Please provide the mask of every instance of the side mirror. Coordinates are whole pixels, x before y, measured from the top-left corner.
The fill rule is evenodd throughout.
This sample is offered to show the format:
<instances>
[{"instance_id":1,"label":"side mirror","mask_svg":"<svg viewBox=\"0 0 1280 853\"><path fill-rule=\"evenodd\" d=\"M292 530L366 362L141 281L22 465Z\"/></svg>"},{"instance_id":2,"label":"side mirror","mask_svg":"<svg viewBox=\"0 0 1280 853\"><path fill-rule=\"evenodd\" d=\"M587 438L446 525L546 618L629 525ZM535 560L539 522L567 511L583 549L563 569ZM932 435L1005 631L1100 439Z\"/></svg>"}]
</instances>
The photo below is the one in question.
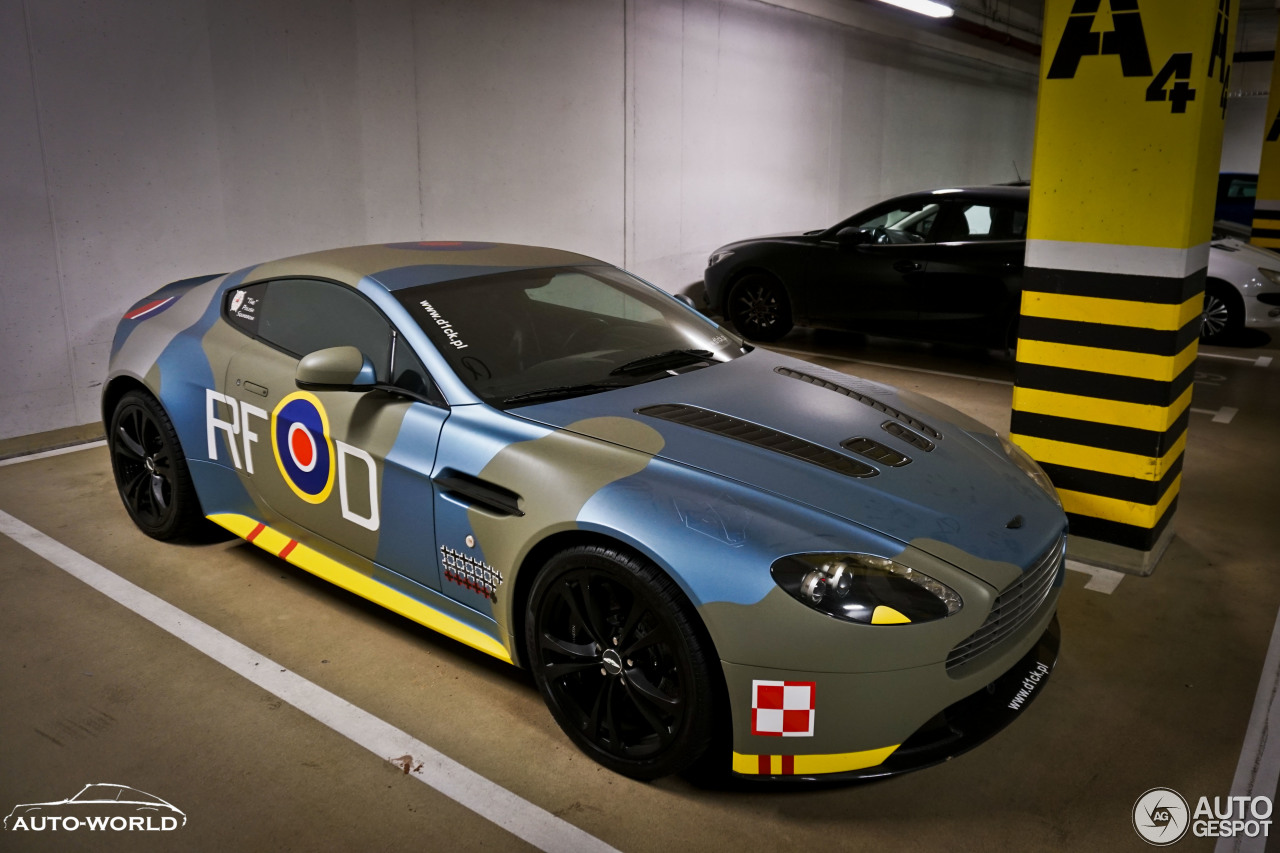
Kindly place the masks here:
<instances>
[{"instance_id":1,"label":"side mirror","mask_svg":"<svg viewBox=\"0 0 1280 853\"><path fill-rule=\"evenodd\" d=\"M853 226L849 226L841 229L836 234L836 241L841 249L851 249L871 243L873 238L871 233Z\"/></svg>"},{"instance_id":2,"label":"side mirror","mask_svg":"<svg viewBox=\"0 0 1280 853\"><path fill-rule=\"evenodd\" d=\"M295 382L299 388L313 390L369 390L376 385L376 371L372 361L354 346L341 346L319 350L308 354L302 358L296 371Z\"/></svg>"}]
</instances>

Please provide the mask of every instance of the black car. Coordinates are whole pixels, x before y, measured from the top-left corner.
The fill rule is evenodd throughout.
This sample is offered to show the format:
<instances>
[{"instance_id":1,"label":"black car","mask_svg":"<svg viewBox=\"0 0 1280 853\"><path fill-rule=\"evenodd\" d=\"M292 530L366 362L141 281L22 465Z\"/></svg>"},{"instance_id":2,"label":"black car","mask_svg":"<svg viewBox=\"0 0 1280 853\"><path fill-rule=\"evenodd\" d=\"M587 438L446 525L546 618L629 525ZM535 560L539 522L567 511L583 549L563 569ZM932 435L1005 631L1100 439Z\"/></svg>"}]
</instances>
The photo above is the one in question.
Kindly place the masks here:
<instances>
[{"instance_id":1,"label":"black car","mask_svg":"<svg viewBox=\"0 0 1280 853\"><path fill-rule=\"evenodd\" d=\"M763 341L777 340L795 325L859 331L886 336L997 347L1012 346L1018 313L1025 248L1029 189L1025 186L987 186L912 193L880 203L826 229L745 240L721 247L711 255L704 277L709 307L725 316L747 337Z\"/></svg>"}]
</instances>

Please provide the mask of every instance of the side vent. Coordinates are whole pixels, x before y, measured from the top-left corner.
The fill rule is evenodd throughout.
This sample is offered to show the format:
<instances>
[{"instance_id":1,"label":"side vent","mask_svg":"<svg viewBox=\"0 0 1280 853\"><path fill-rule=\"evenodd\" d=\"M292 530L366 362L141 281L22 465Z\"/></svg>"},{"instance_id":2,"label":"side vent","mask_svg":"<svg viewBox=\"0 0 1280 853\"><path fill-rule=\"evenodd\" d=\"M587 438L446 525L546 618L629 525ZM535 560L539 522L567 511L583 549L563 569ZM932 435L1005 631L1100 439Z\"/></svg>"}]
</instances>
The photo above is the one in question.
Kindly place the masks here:
<instances>
[{"instance_id":1,"label":"side vent","mask_svg":"<svg viewBox=\"0 0 1280 853\"><path fill-rule=\"evenodd\" d=\"M931 452L935 446L933 442L907 428L897 421L887 421L882 424L882 429L897 438L925 452Z\"/></svg>"},{"instance_id":2,"label":"side vent","mask_svg":"<svg viewBox=\"0 0 1280 853\"><path fill-rule=\"evenodd\" d=\"M841 446L857 454L884 465L892 467L903 467L911 462L910 458L872 439L865 437L854 437L841 442Z\"/></svg>"},{"instance_id":3,"label":"side vent","mask_svg":"<svg viewBox=\"0 0 1280 853\"><path fill-rule=\"evenodd\" d=\"M881 402L873 397L858 392L839 384L803 372L780 366L773 369L780 375L802 381L846 396L872 408L886 415L935 441L942 437L937 430L913 417ZM932 449L931 441L928 449Z\"/></svg>"},{"instance_id":4,"label":"side vent","mask_svg":"<svg viewBox=\"0 0 1280 853\"><path fill-rule=\"evenodd\" d=\"M873 477L879 473L876 468L802 439L742 420L696 407L678 404L664 404L637 409L636 413L706 431L816 465L847 476L861 478Z\"/></svg>"}]
</instances>

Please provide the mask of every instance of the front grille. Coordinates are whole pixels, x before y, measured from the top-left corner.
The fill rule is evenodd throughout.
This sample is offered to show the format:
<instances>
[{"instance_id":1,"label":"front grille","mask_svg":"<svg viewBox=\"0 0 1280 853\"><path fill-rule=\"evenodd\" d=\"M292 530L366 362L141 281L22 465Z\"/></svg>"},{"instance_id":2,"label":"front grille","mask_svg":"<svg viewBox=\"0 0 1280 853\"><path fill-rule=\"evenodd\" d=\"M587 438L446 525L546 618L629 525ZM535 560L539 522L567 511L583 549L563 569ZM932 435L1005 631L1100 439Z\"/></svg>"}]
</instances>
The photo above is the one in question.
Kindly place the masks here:
<instances>
[{"instance_id":1,"label":"front grille","mask_svg":"<svg viewBox=\"0 0 1280 853\"><path fill-rule=\"evenodd\" d=\"M1023 625L1033 616L1049 595L1061 570L1065 555L1066 540L1065 535L1039 558L1033 566L998 595L991 612L981 627L952 650L946 661L946 669L950 672L998 645Z\"/></svg>"},{"instance_id":2,"label":"front grille","mask_svg":"<svg viewBox=\"0 0 1280 853\"><path fill-rule=\"evenodd\" d=\"M679 404L663 404L635 410L640 414L665 420L716 434L807 462L847 476L863 478L876 476L879 472L876 468L802 439L726 415L691 406Z\"/></svg>"},{"instance_id":3,"label":"front grille","mask_svg":"<svg viewBox=\"0 0 1280 853\"><path fill-rule=\"evenodd\" d=\"M843 395L870 407L892 418L933 439L941 438L941 434L934 428L912 416L886 404L871 396L859 392L838 383L786 367L778 366L773 370L780 375L802 381Z\"/></svg>"}]
</instances>

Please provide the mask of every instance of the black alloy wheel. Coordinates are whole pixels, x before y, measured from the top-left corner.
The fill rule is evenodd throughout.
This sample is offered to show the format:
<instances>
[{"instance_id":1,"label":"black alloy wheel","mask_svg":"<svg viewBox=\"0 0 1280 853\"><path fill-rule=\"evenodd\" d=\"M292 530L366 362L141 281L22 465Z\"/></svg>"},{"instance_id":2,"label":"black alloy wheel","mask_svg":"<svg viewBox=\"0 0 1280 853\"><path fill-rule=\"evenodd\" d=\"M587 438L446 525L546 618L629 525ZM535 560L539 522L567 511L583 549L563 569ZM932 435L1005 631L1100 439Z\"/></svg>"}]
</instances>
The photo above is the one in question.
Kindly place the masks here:
<instances>
[{"instance_id":1,"label":"black alloy wheel","mask_svg":"<svg viewBox=\"0 0 1280 853\"><path fill-rule=\"evenodd\" d=\"M728 317L740 333L751 339L761 341L773 341L785 335L792 327L793 322L788 297L781 283L771 276L763 273L750 273L735 283L731 290L727 304Z\"/></svg>"},{"instance_id":2,"label":"black alloy wheel","mask_svg":"<svg viewBox=\"0 0 1280 853\"><path fill-rule=\"evenodd\" d=\"M651 563L622 551L596 546L580 546L563 551L550 560L535 581L526 609L526 649L535 680L555 720L579 748L608 769L639 780L649 780L680 772L697 762L711 743L713 692L708 662L714 661L692 609L679 588Z\"/></svg>"},{"instance_id":3,"label":"black alloy wheel","mask_svg":"<svg viewBox=\"0 0 1280 853\"><path fill-rule=\"evenodd\" d=\"M153 397L139 390L126 392L117 404L111 418L108 439L116 485L125 506L136 525L149 536L163 540L178 538L189 534L203 516L176 433L165 411Z\"/></svg>"},{"instance_id":4,"label":"black alloy wheel","mask_svg":"<svg viewBox=\"0 0 1280 853\"><path fill-rule=\"evenodd\" d=\"M1200 338L1203 343L1217 344L1231 337L1242 328L1244 311L1243 302L1237 291L1229 285L1219 281L1209 281L1206 285L1204 307Z\"/></svg>"}]
</instances>

